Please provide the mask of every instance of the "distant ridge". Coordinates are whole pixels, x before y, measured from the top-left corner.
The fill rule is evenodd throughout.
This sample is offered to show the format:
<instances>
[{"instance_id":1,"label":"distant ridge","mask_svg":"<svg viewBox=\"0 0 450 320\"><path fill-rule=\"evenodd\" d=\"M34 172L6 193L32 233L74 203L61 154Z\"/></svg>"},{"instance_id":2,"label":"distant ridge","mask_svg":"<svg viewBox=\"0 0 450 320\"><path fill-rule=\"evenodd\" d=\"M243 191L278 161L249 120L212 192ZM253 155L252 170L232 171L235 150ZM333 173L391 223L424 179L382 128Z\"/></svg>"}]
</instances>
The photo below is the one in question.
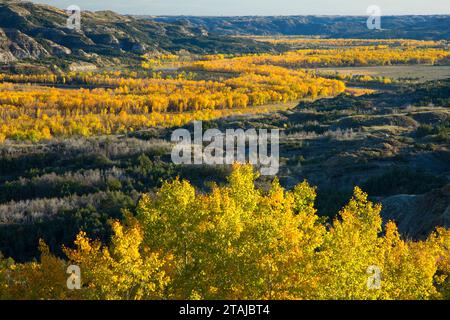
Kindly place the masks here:
<instances>
[{"instance_id":1,"label":"distant ridge","mask_svg":"<svg viewBox=\"0 0 450 320\"><path fill-rule=\"evenodd\" d=\"M272 46L247 39L240 39L228 37L209 36L205 29L198 27L189 27L178 23L174 24L138 19L131 16L121 15L111 11L101 11L95 12L83 11L81 21L81 31L72 30L65 27L68 15L65 11L48 5L35 4L30 2L0 0L0 63L9 63L28 59L37 60L56 58L56 62L63 60L83 60L96 63L106 58L135 59L145 52L158 52L184 50L194 53L240 52L258 52L271 50Z\"/></svg>"},{"instance_id":2,"label":"distant ridge","mask_svg":"<svg viewBox=\"0 0 450 320\"><path fill-rule=\"evenodd\" d=\"M450 15L428 15L420 16L407 15L403 16L382 16L381 21L382 30L368 30L366 16L250 16L228 17L210 17L178 16L140 17L159 22L183 24L187 27L205 28L209 32L224 35L310 35L334 38L400 38L426 40L450 40Z\"/></svg>"},{"instance_id":3,"label":"distant ridge","mask_svg":"<svg viewBox=\"0 0 450 320\"><path fill-rule=\"evenodd\" d=\"M68 14L63 10L50 6L15 0L0 0L0 64L8 64L25 61L36 61L46 64L63 65L81 61L97 65L109 65L138 59L142 54L150 52L174 52L185 50L196 54L272 52L287 49L284 45L274 45L245 38L233 37L237 35L297 35L318 36L332 38L399 38L443 40L450 40L450 15L418 16L388 16L382 18L382 30L369 30L366 25L366 17L344 16L284 16L264 17L258 16L236 17L150 16L122 15L109 10L93 12L83 10L80 31L68 29L66 25Z\"/></svg>"}]
</instances>

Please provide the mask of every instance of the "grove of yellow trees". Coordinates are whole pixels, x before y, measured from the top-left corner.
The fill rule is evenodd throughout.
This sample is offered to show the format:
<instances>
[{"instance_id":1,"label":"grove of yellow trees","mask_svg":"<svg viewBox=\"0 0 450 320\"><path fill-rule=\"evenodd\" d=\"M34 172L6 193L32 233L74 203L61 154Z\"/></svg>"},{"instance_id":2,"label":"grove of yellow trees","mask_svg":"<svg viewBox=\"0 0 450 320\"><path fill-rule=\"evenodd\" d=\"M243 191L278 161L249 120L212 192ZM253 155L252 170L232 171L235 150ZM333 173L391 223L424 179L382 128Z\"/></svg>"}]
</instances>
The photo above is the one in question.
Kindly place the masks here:
<instances>
[{"instance_id":1,"label":"grove of yellow trees","mask_svg":"<svg viewBox=\"0 0 450 320\"><path fill-rule=\"evenodd\" d=\"M276 66L263 66L231 59L210 60L209 63L223 66L234 75L226 80L188 80L182 72L177 78L141 77L131 74L124 78L120 72L101 73L71 73L63 75L16 75L0 74L0 81L5 81L0 86L0 140L10 139L35 141L59 136L107 134L128 132L154 126L171 126L180 125L193 120L204 120L229 114L231 110L239 111L252 108L258 112L259 107L274 104L280 104L301 99L334 96L344 91L346 87L342 81L322 78L297 70L291 70ZM49 85L74 86L88 86L96 89L47 87ZM210 68L200 66L200 61L190 68L196 69L203 68L205 73L214 71L216 67ZM29 85L30 83L48 85L42 86Z\"/></svg>"},{"instance_id":2,"label":"grove of yellow trees","mask_svg":"<svg viewBox=\"0 0 450 320\"><path fill-rule=\"evenodd\" d=\"M349 48L323 49L305 49L287 52L280 55L260 55L256 57L242 57L243 60L251 60L252 63L266 65L266 64L291 68L305 68L328 67L351 66L378 66L391 65L414 64L428 64L432 65L442 63L448 63L450 60L450 51L446 48L425 48L407 47L393 48L383 45L378 46L360 46Z\"/></svg>"},{"instance_id":3,"label":"grove of yellow trees","mask_svg":"<svg viewBox=\"0 0 450 320\"><path fill-rule=\"evenodd\" d=\"M292 46L314 48L345 47L368 46L378 46L401 47L426 47L431 48L448 46L448 41L444 40L425 40L403 39L363 39L341 38L312 38L297 36L278 36L274 37L266 36L250 36L248 37L258 41L276 44L288 44Z\"/></svg>"},{"instance_id":4,"label":"grove of yellow trees","mask_svg":"<svg viewBox=\"0 0 450 320\"><path fill-rule=\"evenodd\" d=\"M40 244L42 254L40 262L18 263L6 258L0 259L0 299L442 299L450 297L450 230L438 229L424 241L402 240L393 221L383 224L380 214L381 206L370 202L363 191L356 187L352 198L329 226L317 215L314 206L316 191L306 182L300 183L291 191L285 191L275 179L267 192L256 188L254 182L257 176L250 165L235 165L226 185L213 187L209 194L198 193L188 181L168 181L153 195L143 195L134 214L128 213L125 222L111 221L114 234L108 246L91 239L81 230L72 248L64 248L67 258L63 260L52 255L44 242ZM81 273L81 289L69 290L66 285L68 264L79 266ZM380 270L379 286L373 287L368 285L373 270Z\"/></svg>"},{"instance_id":5,"label":"grove of yellow trees","mask_svg":"<svg viewBox=\"0 0 450 320\"><path fill-rule=\"evenodd\" d=\"M328 44L336 42L336 47L331 49L305 49L276 54L265 54L236 56L214 55L182 60L176 55L164 55L154 58L148 57L144 59L145 68L139 72L133 71L123 72L119 71L23 75L0 73L0 143L6 139L36 141L61 136L123 133L155 126L177 126L193 120L205 120L252 108L256 114L262 106L285 103L302 99L335 96L345 91L344 79L330 79L322 77L315 72L302 69L331 66L351 66L409 64L440 64L450 62L450 52L440 44L434 44L410 41L367 42L365 46L356 40L317 40L308 41ZM164 63L177 64L177 74L163 76L160 68ZM360 81L372 81L372 78L361 78ZM389 84L389 78L381 81Z\"/></svg>"}]
</instances>

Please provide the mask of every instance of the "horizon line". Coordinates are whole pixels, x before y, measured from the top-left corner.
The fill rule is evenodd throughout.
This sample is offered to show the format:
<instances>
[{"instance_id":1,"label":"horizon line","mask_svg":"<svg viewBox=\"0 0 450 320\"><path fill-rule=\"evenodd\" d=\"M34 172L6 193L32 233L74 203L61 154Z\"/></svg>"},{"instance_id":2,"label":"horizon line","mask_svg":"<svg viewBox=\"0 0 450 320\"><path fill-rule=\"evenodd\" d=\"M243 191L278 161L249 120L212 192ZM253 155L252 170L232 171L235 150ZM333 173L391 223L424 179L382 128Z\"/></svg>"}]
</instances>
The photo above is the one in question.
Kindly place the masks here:
<instances>
[{"instance_id":1,"label":"horizon line","mask_svg":"<svg viewBox=\"0 0 450 320\"><path fill-rule=\"evenodd\" d=\"M194 15L172 14L142 14L124 13L120 13L116 11L112 10L98 10L94 11L88 10L81 10L83 11L96 12L100 12L111 11L122 15L135 16L165 17L209 17L213 18L228 17L303 17L307 16L320 17L363 17L367 18L367 15L355 14L291 14L283 15L285 14L267 15L252 14L240 15ZM430 13L426 14L392 14L380 15L383 17L411 16L450 16L450 13L444 13L446 14L438 13Z\"/></svg>"},{"instance_id":2,"label":"horizon line","mask_svg":"<svg viewBox=\"0 0 450 320\"><path fill-rule=\"evenodd\" d=\"M125 12L107 8L103 9L95 10L84 9L80 6L82 12L90 12L94 13L107 11L126 16L139 16L162 17L212 17L210 18L219 17L303 17L307 16L324 17L367 17L367 14L344 13L336 14L327 13L323 14L319 13L305 13L283 14L253 14L251 13L245 14L186 14L179 13L174 14L170 13L164 14L140 13L129 12ZM383 17L412 16L450 16L450 12L442 13L432 12L434 13L389 13L380 15ZM54 3L50 4L29 0L7 0L3 3L13 2L24 3L31 3L35 5L47 6L60 9L61 10L65 10L67 9Z\"/></svg>"}]
</instances>

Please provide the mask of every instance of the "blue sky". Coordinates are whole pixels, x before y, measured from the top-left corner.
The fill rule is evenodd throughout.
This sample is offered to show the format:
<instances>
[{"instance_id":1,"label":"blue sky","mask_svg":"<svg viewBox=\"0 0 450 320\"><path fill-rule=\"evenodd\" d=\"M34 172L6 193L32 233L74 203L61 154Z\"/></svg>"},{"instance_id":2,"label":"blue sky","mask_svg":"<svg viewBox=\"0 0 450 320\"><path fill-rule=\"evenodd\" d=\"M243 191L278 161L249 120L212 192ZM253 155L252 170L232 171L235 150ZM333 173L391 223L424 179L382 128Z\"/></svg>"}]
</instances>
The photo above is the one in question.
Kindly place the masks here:
<instances>
[{"instance_id":1,"label":"blue sky","mask_svg":"<svg viewBox=\"0 0 450 320\"><path fill-rule=\"evenodd\" d=\"M62 8L72 5L77 5L83 10L111 10L122 13L131 14L162 15L268 15L366 15L366 8L371 5L378 5L384 15L410 14L450 14L450 0L32 0L38 3L45 3Z\"/></svg>"}]
</instances>

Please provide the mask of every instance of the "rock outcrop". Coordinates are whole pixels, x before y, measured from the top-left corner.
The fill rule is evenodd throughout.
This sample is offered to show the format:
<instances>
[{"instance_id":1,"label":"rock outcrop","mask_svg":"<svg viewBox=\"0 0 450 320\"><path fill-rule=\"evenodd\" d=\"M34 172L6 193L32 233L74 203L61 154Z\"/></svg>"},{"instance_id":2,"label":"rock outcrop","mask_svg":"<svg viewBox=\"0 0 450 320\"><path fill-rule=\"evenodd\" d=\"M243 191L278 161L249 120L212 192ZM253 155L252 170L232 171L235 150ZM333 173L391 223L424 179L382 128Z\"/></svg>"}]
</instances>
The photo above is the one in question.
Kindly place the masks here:
<instances>
[{"instance_id":1,"label":"rock outcrop","mask_svg":"<svg viewBox=\"0 0 450 320\"><path fill-rule=\"evenodd\" d=\"M115 58L123 56L127 58L137 58L144 53L155 50L160 52L184 50L194 53L202 53L229 52L239 50L247 52L267 51L273 46L248 39L242 39L231 37L209 37L205 29L177 24L162 23L147 19L138 19L108 11L89 12L81 11L81 30L67 28L67 20L69 15L66 11L46 5L36 4L30 2L9 0L0 0L0 63L8 63L25 59L38 60L51 56L63 58L70 54L72 59L84 59L76 54L80 52L94 53L107 58Z\"/></svg>"},{"instance_id":2,"label":"rock outcrop","mask_svg":"<svg viewBox=\"0 0 450 320\"><path fill-rule=\"evenodd\" d=\"M397 195L386 198L382 201L383 208L382 213L384 221L393 220L397 223L400 232L403 236L418 239L422 239L426 237L438 226L450 228L450 183L443 188L434 190L422 195Z\"/></svg>"}]
</instances>

